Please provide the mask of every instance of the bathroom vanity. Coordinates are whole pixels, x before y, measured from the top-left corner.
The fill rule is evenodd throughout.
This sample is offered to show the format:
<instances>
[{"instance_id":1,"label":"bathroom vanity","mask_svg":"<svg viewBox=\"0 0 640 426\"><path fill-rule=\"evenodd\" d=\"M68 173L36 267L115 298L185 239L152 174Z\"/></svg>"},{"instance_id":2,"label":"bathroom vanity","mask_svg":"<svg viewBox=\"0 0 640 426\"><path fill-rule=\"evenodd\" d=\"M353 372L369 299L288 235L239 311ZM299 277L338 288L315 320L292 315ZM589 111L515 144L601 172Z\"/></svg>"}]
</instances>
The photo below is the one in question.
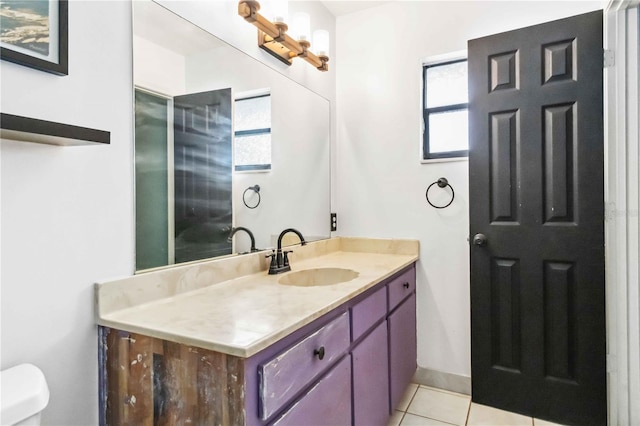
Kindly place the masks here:
<instances>
[{"instance_id":1,"label":"bathroom vanity","mask_svg":"<svg viewBox=\"0 0 640 426\"><path fill-rule=\"evenodd\" d=\"M241 257L242 262L249 262L248 270L243 271L238 257L205 262L159 271L155 277L145 274L97 285L98 321L100 325L100 364L101 424L314 425L385 425L416 370L416 321L415 264L418 254L417 241L335 238L295 248L291 273L268 277L263 253ZM337 270L357 271L356 278L333 284L317 279L318 271L329 272L333 280ZM300 271L313 271L315 278L290 285L285 277ZM227 280L222 271L236 277Z\"/></svg>"}]
</instances>

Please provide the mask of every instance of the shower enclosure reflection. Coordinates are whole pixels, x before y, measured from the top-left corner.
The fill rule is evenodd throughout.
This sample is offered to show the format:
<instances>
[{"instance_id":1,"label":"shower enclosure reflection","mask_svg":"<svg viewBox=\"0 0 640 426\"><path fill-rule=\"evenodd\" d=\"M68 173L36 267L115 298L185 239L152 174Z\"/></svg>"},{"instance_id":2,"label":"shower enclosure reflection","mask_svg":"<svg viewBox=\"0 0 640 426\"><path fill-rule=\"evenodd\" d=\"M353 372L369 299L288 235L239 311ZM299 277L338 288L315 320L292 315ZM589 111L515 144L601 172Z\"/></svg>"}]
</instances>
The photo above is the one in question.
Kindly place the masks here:
<instances>
[{"instance_id":1,"label":"shower enclosure reflection","mask_svg":"<svg viewBox=\"0 0 640 426\"><path fill-rule=\"evenodd\" d=\"M136 250L136 269L141 270L201 259L251 251L251 242L246 233L238 233L229 238L233 227L248 228L254 236L256 247L263 249L275 246L279 230L290 227L300 229L309 240L329 237L330 190L329 129L330 114L328 101L152 1L137 1L133 3L134 29ZM260 192L244 194L249 187L260 187ZM186 1L180 3L199 7L203 3Z\"/></svg>"}]
</instances>

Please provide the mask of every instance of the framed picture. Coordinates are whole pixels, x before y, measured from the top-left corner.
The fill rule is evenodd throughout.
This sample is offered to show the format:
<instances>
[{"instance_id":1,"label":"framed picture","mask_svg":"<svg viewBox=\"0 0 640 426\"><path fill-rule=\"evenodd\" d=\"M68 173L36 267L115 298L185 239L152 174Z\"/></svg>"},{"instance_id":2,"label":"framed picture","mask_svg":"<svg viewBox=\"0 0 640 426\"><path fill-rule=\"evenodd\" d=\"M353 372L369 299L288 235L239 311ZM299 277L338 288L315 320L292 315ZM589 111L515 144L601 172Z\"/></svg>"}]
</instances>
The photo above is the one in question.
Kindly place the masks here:
<instances>
[{"instance_id":1,"label":"framed picture","mask_svg":"<svg viewBox=\"0 0 640 426\"><path fill-rule=\"evenodd\" d=\"M0 0L0 58L5 60L36 69L60 75L68 75L68 0Z\"/></svg>"}]
</instances>

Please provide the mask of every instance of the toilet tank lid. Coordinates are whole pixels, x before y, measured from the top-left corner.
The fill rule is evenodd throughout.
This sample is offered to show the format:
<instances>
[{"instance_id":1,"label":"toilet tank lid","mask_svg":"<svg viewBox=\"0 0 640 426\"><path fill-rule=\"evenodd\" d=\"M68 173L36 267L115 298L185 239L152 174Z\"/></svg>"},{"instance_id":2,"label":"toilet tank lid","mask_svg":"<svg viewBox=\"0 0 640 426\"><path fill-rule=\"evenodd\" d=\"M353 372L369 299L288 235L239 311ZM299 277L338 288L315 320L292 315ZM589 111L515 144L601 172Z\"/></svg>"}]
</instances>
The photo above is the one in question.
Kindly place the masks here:
<instances>
[{"instance_id":1,"label":"toilet tank lid","mask_svg":"<svg viewBox=\"0 0 640 426\"><path fill-rule=\"evenodd\" d=\"M47 406L49 399L49 390L43 373L39 368L31 364L23 364L1 371L0 372L0 424L13 424L30 417L40 412Z\"/></svg>"}]
</instances>

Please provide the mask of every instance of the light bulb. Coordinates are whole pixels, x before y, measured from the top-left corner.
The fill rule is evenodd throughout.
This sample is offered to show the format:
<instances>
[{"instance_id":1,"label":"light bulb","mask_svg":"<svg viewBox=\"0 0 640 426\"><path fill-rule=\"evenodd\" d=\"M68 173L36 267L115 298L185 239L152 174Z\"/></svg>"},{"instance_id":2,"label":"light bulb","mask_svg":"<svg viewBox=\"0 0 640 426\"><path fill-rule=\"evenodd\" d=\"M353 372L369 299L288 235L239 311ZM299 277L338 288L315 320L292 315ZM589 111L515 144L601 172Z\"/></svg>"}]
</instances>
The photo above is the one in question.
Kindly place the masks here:
<instances>
[{"instance_id":1,"label":"light bulb","mask_svg":"<svg viewBox=\"0 0 640 426\"><path fill-rule=\"evenodd\" d=\"M273 23L285 23L287 19L288 15L288 0L270 0L270 7L273 18Z\"/></svg>"},{"instance_id":2,"label":"light bulb","mask_svg":"<svg viewBox=\"0 0 640 426\"><path fill-rule=\"evenodd\" d=\"M329 45L330 47L329 32L326 30L315 30L313 34L313 39L312 48L315 54L319 56L329 56Z\"/></svg>"},{"instance_id":3,"label":"light bulb","mask_svg":"<svg viewBox=\"0 0 640 426\"><path fill-rule=\"evenodd\" d=\"M309 41L310 37L310 15L306 13L302 12L298 12L293 15L292 22L292 28L290 32L291 35L294 39L299 40Z\"/></svg>"}]
</instances>

